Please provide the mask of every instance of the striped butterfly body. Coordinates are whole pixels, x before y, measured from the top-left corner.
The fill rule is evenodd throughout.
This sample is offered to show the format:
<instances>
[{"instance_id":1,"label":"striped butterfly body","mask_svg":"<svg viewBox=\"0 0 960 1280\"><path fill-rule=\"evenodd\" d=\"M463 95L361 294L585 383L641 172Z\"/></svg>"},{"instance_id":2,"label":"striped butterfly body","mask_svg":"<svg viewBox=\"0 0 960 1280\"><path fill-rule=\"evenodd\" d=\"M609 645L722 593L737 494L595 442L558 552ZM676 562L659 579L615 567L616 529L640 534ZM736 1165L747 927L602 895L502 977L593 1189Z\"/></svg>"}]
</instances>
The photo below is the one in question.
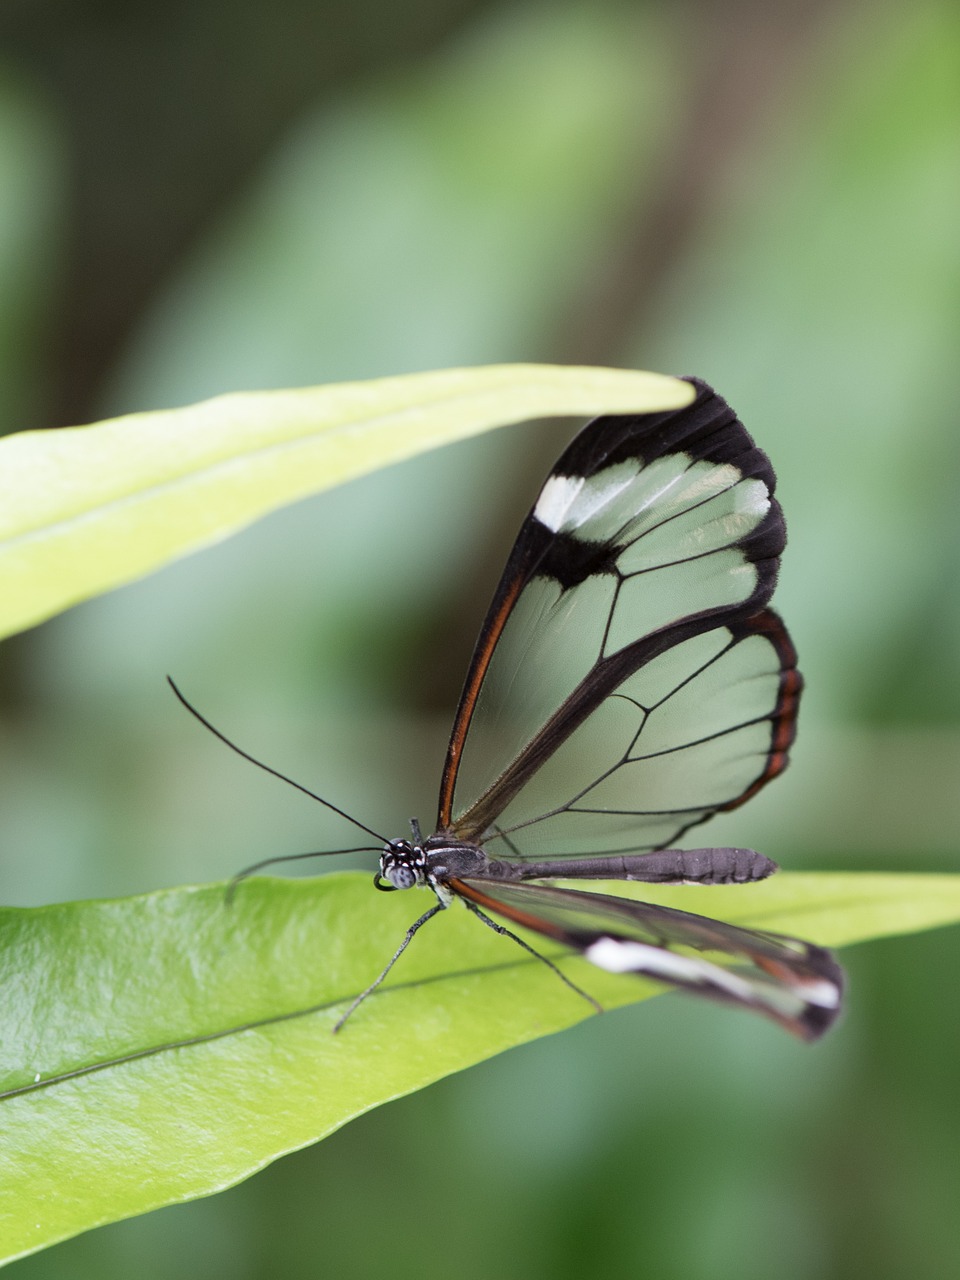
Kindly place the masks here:
<instances>
[{"instance_id":1,"label":"striped butterfly body","mask_svg":"<svg viewBox=\"0 0 960 1280\"><path fill-rule=\"evenodd\" d=\"M554 879L729 884L761 880L777 869L773 861L749 849L671 847L691 828L746 801L787 766L802 685L793 645L779 616L769 608L786 535L772 468L727 404L704 383L691 379L697 397L679 411L599 418L586 427L558 460L521 528L480 632L457 711L442 774L436 833L385 842L375 883L384 890L428 887L436 901L412 926L383 972L350 1006L337 1028L380 983L423 923L458 900L493 928L555 967L507 926L514 925L564 943L604 970L642 975L668 986L760 1012L806 1040L826 1031L841 1007L842 972L828 951L795 938L738 927L687 912L546 883Z\"/></svg>"}]
</instances>

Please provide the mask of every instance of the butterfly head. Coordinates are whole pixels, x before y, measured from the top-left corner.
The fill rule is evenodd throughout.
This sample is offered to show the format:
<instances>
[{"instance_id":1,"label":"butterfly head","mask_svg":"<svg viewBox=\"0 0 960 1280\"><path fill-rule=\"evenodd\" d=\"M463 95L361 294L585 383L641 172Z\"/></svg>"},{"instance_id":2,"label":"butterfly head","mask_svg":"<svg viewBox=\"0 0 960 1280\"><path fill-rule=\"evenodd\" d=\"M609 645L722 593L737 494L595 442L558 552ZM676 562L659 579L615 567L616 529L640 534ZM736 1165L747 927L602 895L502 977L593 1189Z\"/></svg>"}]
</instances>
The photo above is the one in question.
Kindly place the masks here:
<instances>
[{"instance_id":1,"label":"butterfly head","mask_svg":"<svg viewBox=\"0 0 960 1280\"><path fill-rule=\"evenodd\" d=\"M426 858L422 847L404 839L397 839L387 843L380 858L380 874L389 884L392 889L405 889L426 885Z\"/></svg>"}]
</instances>

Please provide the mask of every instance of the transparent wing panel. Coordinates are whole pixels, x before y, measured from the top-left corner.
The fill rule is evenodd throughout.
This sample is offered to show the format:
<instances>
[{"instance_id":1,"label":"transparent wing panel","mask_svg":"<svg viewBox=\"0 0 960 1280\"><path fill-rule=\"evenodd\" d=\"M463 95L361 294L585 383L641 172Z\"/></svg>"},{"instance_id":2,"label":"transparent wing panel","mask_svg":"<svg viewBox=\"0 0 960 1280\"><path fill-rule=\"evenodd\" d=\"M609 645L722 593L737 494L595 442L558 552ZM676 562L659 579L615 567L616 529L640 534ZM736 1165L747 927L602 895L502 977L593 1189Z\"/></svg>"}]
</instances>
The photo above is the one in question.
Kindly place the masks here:
<instances>
[{"instance_id":1,"label":"transparent wing panel","mask_svg":"<svg viewBox=\"0 0 960 1280\"><path fill-rule=\"evenodd\" d=\"M550 857L664 847L686 830L742 796L764 776L773 747L782 683L781 656L774 642L762 633L736 637L724 627L679 644L628 677L553 754L497 818L496 829L507 834L521 857Z\"/></svg>"},{"instance_id":2,"label":"transparent wing panel","mask_svg":"<svg viewBox=\"0 0 960 1280\"><path fill-rule=\"evenodd\" d=\"M628 577L619 582L604 648L604 657L626 647L640 637L680 621L695 611L728 609L749 600L757 585L757 569L738 549L715 551L704 556Z\"/></svg>"},{"instance_id":3,"label":"transparent wing panel","mask_svg":"<svg viewBox=\"0 0 960 1280\"><path fill-rule=\"evenodd\" d=\"M574 591L562 592L555 580L535 578L524 591L509 618L482 687L457 780L456 798L480 796L506 769L536 732L554 715L599 659L617 585L613 577L590 577Z\"/></svg>"}]
</instances>

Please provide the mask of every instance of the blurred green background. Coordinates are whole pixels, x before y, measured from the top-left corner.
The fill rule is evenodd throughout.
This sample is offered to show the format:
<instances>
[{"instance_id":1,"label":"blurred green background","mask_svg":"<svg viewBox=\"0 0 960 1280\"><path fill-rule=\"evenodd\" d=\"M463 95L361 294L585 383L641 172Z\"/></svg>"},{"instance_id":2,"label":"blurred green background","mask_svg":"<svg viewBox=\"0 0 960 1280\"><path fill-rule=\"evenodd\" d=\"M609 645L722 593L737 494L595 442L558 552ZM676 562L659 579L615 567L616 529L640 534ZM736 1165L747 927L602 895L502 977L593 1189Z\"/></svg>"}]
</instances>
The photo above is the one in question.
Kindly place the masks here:
<instances>
[{"instance_id":1,"label":"blurred green background","mask_svg":"<svg viewBox=\"0 0 960 1280\"><path fill-rule=\"evenodd\" d=\"M7 0L0 12L0 415L7 431L188 402L226 390L306 384L473 363L549 360L619 364L705 376L730 400L775 461L791 535L777 600L796 638L808 687L792 770L745 809L711 825L711 840L755 845L791 868L944 870L960 868L960 551L957 350L960 333L960 12L951 0L902 5L838 0L489 3L485 0L286 0L132 6L117 0ZM221 1196L98 1231L17 1264L24 1279L211 1277L639 1277L682 1280L943 1277L960 1274L960 932L948 930L848 951L849 1013L825 1044L806 1049L755 1019L668 997L579 1026L381 1109ZM273 516L237 538L5 643L0 668L0 897L10 904L127 893L222 877L266 855L338 845L345 832L315 806L229 755L180 711L163 683L168 671L223 730L379 828L402 834L410 813L431 821L447 723L486 597L535 485L574 428L567 422L521 426L427 456Z\"/></svg>"}]
</instances>

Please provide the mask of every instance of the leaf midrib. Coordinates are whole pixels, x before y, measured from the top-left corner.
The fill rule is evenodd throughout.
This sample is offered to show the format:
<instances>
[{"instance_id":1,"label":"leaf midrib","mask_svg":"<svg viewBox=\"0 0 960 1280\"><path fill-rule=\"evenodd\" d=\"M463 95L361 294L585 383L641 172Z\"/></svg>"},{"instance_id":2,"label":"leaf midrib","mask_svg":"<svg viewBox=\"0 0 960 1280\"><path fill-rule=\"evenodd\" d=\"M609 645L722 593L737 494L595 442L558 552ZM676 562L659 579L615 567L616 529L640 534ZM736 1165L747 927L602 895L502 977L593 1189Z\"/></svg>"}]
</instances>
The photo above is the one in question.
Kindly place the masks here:
<instances>
[{"instance_id":1,"label":"leaf midrib","mask_svg":"<svg viewBox=\"0 0 960 1280\"><path fill-rule=\"evenodd\" d=\"M345 995L293 1010L289 1010L180 1039L166 1041L87 1064L11 1088L0 1090L0 1102L52 1087L71 1080L169 1052L202 1045L331 1010L355 998L356 991ZM396 992L408 991L463 979L525 968L534 964L533 958L522 955L513 960L473 966L391 983L372 993L368 998L373 1001ZM549 948L549 954L562 957L574 954L562 948Z\"/></svg>"}]
</instances>

